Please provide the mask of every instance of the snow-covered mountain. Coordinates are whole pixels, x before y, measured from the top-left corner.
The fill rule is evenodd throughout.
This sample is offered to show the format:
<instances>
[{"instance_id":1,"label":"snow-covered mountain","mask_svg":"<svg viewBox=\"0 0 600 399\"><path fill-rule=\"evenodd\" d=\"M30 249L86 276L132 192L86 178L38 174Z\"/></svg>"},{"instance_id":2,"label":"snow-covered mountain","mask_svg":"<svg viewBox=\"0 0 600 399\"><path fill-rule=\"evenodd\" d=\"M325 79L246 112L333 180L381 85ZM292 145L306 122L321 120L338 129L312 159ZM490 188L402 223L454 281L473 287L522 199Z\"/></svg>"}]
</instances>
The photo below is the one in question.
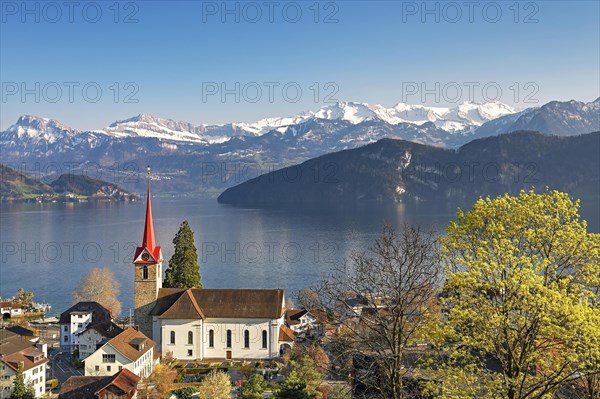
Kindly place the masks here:
<instances>
[{"instance_id":1,"label":"snow-covered mountain","mask_svg":"<svg viewBox=\"0 0 600 399\"><path fill-rule=\"evenodd\" d=\"M200 124L200 125L142 114L126 119L117 121L104 128L90 132L81 132L55 120L28 115L19 118L17 122L2 133L5 142L9 139L14 143L26 141L27 145L36 144L51 144L63 141L69 141L84 133L92 133L95 140L101 139L102 134L116 139L133 138L154 138L162 140L208 145L223 143L235 136L260 136L272 131L283 132L294 127L311 121L330 122L346 122L352 125L358 125L365 122L378 122L392 126L405 125L414 125L409 130L417 129L424 124L432 123L435 128L450 133L470 133L484 123L505 115L515 114L515 110L509 106L498 102L481 104L467 102L452 108L430 107L400 103L391 108L363 103L342 102L325 106L316 111L306 111L290 117L282 117L266 118L253 123L231 123L219 125ZM438 145L444 145L443 139L432 142L426 137L412 139Z\"/></svg>"},{"instance_id":2,"label":"snow-covered mountain","mask_svg":"<svg viewBox=\"0 0 600 399\"><path fill-rule=\"evenodd\" d=\"M466 102L452 108L432 107L399 103L390 109L377 104L349 102L339 102L333 105L325 106L316 111L307 111L291 117L279 118L267 118L251 124L238 123L234 125L246 131L259 135L274 129L295 125L316 119L345 121L355 125L367 121L378 120L393 125L407 123L419 125L429 122L434 123L436 127L452 132L461 132L470 131L486 122L504 115L516 113L515 109L505 104L498 102L479 104L471 102Z\"/></svg>"},{"instance_id":3,"label":"snow-covered mountain","mask_svg":"<svg viewBox=\"0 0 600 399\"><path fill-rule=\"evenodd\" d=\"M385 138L395 138L439 147L456 148L474 139L520 130L532 130L564 136L600 131L600 99L588 103L574 101L562 102L554 101L539 107L517 111L505 104L493 103L482 104L464 103L452 108L430 107L400 103L390 108L365 103L343 102L288 117L263 119L253 123L232 123L220 125L193 124L142 114L112 123L107 128L91 131L79 131L55 120L28 115L20 117L16 123L0 134L0 149L3 163L34 162L92 162L102 166L135 162L144 165L149 161L159 170L181 176L182 169L191 173L203 162L233 162L254 165L266 162L283 165L304 160L335 151L354 148ZM221 178L218 184L229 184ZM197 189L195 185L186 189Z\"/></svg>"}]
</instances>

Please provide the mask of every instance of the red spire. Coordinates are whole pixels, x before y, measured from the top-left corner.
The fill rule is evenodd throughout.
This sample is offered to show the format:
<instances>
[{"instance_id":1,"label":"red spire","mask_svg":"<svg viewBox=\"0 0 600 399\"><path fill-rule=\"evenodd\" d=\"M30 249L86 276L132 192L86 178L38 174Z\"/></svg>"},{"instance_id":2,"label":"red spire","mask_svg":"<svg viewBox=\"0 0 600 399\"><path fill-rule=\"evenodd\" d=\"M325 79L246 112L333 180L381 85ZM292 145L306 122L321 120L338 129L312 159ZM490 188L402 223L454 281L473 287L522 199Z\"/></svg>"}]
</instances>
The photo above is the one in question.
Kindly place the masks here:
<instances>
[{"instance_id":1,"label":"red spire","mask_svg":"<svg viewBox=\"0 0 600 399\"><path fill-rule=\"evenodd\" d=\"M147 249L151 253L153 253L156 245L155 244L154 232L152 216L151 204L150 181L150 169L149 165L147 169L148 173L148 178L147 199L146 218L145 222L144 233L142 243L142 247Z\"/></svg>"}]
</instances>

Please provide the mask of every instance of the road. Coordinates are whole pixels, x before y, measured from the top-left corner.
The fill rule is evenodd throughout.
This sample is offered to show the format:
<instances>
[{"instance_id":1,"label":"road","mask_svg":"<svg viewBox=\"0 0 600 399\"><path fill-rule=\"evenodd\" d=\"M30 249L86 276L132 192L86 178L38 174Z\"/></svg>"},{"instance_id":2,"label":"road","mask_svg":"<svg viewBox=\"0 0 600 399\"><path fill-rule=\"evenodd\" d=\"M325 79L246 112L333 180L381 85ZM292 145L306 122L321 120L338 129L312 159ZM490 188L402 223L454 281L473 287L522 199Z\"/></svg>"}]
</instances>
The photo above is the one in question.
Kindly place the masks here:
<instances>
[{"instance_id":1,"label":"road","mask_svg":"<svg viewBox=\"0 0 600 399\"><path fill-rule=\"evenodd\" d=\"M72 366L70 360L70 354L66 353L62 353L59 348L52 350L49 354L49 364L48 362L49 372L48 379L53 379L55 378L59 380L59 387L52 390L57 393L60 388L60 385L67 380L70 376L79 376L83 375L81 371Z\"/></svg>"}]
</instances>

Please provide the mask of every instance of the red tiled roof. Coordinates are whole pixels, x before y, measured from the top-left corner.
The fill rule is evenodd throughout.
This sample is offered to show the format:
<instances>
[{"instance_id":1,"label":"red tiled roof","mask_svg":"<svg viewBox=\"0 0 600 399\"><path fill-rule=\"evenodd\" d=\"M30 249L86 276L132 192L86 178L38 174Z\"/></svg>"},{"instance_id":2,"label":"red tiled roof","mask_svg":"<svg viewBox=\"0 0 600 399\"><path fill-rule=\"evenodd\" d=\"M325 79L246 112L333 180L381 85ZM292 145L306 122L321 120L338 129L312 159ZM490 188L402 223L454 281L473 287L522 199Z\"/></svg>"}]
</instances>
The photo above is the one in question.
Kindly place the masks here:
<instances>
[{"instance_id":1,"label":"red tiled roof","mask_svg":"<svg viewBox=\"0 0 600 399\"><path fill-rule=\"evenodd\" d=\"M292 342L295 340L295 334L293 330L292 330L288 327L284 325L283 324L280 328L279 335L279 341L283 341Z\"/></svg>"},{"instance_id":2,"label":"red tiled roof","mask_svg":"<svg viewBox=\"0 0 600 399\"><path fill-rule=\"evenodd\" d=\"M107 342L105 345L111 345L120 353L131 361L136 361L149 350L155 346L154 342L138 330L132 327L130 327ZM135 339L136 343L142 340L146 343L145 347L140 350L133 346Z\"/></svg>"},{"instance_id":3,"label":"red tiled roof","mask_svg":"<svg viewBox=\"0 0 600 399\"><path fill-rule=\"evenodd\" d=\"M300 318L306 314L309 313L306 309L289 309L291 310L287 310L286 315L287 321L289 325L295 325L300 324Z\"/></svg>"},{"instance_id":4,"label":"red tiled roof","mask_svg":"<svg viewBox=\"0 0 600 399\"><path fill-rule=\"evenodd\" d=\"M97 391L95 395L100 395L103 391L111 386L115 386L124 392L129 394L136 389L137 385L141 378L135 374L127 369L123 369L115 375L115 378L106 385Z\"/></svg>"},{"instance_id":5,"label":"red tiled roof","mask_svg":"<svg viewBox=\"0 0 600 399\"><path fill-rule=\"evenodd\" d=\"M59 395L59 399L92 399L98 396L105 390L113 386L117 388L130 397L135 393L140 377L126 369L122 369L114 375L106 377L98 376L73 376L67 379L62 385Z\"/></svg>"}]
</instances>

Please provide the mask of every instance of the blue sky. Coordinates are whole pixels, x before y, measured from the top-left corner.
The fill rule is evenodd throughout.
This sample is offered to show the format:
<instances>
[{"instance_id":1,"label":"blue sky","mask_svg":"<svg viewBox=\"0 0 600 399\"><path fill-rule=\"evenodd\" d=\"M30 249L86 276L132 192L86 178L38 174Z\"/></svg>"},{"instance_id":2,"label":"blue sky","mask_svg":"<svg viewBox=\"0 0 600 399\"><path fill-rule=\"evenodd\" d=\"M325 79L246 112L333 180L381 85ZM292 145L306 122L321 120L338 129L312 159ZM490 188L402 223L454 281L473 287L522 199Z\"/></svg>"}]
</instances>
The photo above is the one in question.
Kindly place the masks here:
<instances>
[{"instance_id":1,"label":"blue sky","mask_svg":"<svg viewBox=\"0 0 600 399\"><path fill-rule=\"evenodd\" d=\"M142 112L195 123L222 123L232 121L252 121L265 117L290 115L337 100L378 103L389 107L401 101L430 105L449 106L468 100L495 99L522 108L539 105L554 99L591 101L600 96L600 10L598 1L475 2L470 10L466 2L347 1L329 2L302 1L210 2L192 1L84 2L70 10L63 2L1 1L0 76L2 87L0 128L5 129L21 115L31 114L54 118L79 129L99 129L113 122ZM230 90L222 99L222 89Z\"/></svg>"}]
</instances>

